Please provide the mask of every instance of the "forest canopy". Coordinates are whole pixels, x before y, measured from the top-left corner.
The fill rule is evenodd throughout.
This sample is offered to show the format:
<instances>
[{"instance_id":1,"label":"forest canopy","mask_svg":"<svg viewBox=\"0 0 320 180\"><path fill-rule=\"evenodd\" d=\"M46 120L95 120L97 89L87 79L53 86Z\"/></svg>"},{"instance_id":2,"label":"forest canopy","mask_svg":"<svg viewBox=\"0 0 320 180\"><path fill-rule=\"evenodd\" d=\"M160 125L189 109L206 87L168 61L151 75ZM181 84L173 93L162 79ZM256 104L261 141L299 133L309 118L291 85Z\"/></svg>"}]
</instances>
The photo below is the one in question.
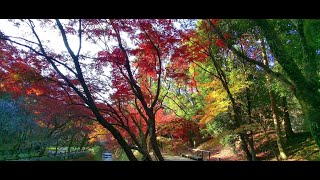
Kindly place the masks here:
<instances>
[{"instance_id":1,"label":"forest canopy","mask_svg":"<svg viewBox=\"0 0 320 180\"><path fill-rule=\"evenodd\" d=\"M320 100L319 63L320 49L320 20L290 19L63 19L16 19L4 20L0 20L0 155L2 160L18 160L27 158L50 159L54 158L67 159L88 158L92 160L101 160L102 152L112 152L116 160L129 160L164 161L168 155L180 155L196 149L202 152L212 151L227 147L231 148L239 160L285 160L297 158L319 158L320 136ZM299 146L304 147L303 151L294 151ZM300 157L299 153L308 155Z\"/></svg>"}]
</instances>

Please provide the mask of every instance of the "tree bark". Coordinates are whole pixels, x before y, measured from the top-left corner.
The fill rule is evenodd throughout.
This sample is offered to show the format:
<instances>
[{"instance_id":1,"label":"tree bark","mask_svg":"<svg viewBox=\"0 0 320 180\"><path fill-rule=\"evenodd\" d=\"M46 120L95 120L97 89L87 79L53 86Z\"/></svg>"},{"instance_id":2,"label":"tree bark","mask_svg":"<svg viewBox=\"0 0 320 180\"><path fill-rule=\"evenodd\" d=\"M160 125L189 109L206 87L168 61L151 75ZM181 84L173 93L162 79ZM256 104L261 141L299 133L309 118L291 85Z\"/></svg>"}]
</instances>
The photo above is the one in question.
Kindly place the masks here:
<instances>
[{"instance_id":1,"label":"tree bark","mask_svg":"<svg viewBox=\"0 0 320 180\"><path fill-rule=\"evenodd\" d=\"M147 143L144 143L145 138L141 137L141 142L142 140L141 144L138 139L130 129L126 129L132 139L138 148L138 150L143 156L143 160L148 161L152 161L152 159L150 155L146 146L143 145Z\"/></svg>"},{"instance_id":2,"label":"tree bark","mask_svg":"<svg viewBox=\"0 0 320 180\"><path fill-rule=\"evenodd\" d=\"M315 96L319 93L309 92L312 93L310 96L314 95L313 98L308 98L300 97L296 99L300 99L301 104L303 108L303 112L310 124L310 130L312 135L316 142L319 148L320 146L320 111L319 113L320 96ZM316 105L317 103L318 105L318 106Z\"/></svg>"},{"instance_id":3,"label":"tree bark","mask_svg":"<svg viewBox=\"0 0 320 180\"><path fill-rule=\"evenodd\" d=\"M159 161L164 161L164 159L162 155L156 138L156 134L155 119L152 121L150 121L150 142L154 153L156 157Z\"/></svg>"},{"instance_id":4,"label":"tree bark","mask_svg":"<svg viewBox=\"0 0 320 180\"><path fill-rule=\"evenodd\" d=\"M81 151L85 144L87 139L87 135L86 133L82 140L80 145L80 149L79 150Z\"/></svg>"},{"instance_id":5,"label":"tree bark","mask_svg":"<svg viewBox=\"0 0 320 180\"><path fill-rule=\"evenodd\" d=\"M141 135L142 140L140 141L142 141L141 145L143 150L144 150L145 156L144 155L143 160L148 161L152 161L152 159L149 153L149 151L147 143L147 137L146 137L143 135Z\"/></svg>"},{"instance_id":6,"label":"tree bark","mask_svg":"<svg viewBox=\"0 0 320 180\"><path fill-rule=\"evenodd\" d=\"M58 151L59 140L57 140L55 149L55 153L54 156L56 156Z\"/></svg>"},{"instance_id":7,"label":"tree bark","mask_svg":"<svg viewBox=\"0 0 320 180\"><path fill-rule=\"evenodd\" d=\"M292 129L290 118L288 110L287 101L285 96L283 96L281 97L282 103L282 108L284 123L284 128L287 140L288 139L289 139L294 136L294 133Z\"/></svg>"},{"instance_id":8,"label":"tree bark","mask_svg":"<svg viewBox=\"0 0 320 180\"><path fill-rule=\"evenodd\" d=\"M247 135L243 133L239 133L239 134L241 141L241 147L244 152L245 152L246 158L248 161L252 161L253 159L252 160L252 155L249 150L247 145L247 141L246 139L248 138L244 137Z\"/></svg>"},{"instance_id":9,"label":"tree bark","mask_svg":"<svg viewBox=\"0 0 320 180\"><path fill-rule=\"evenodd\" d=\"M67 152L70 153L70 151L73 141L74 138L77 133L76 133L72 134L72 135L69 143Z\"/></svg>"},{"instance_id":10,"label":"tree bark","mask_svg":"<svg viewBox=\"0 0 320 180\"><path fill-rule=\"evenodd\" d=\"M278 118L276 103L273 90L271 88L270 76L266 75L266 80L269 87L269 95L271 103L271 107L273 118L275 129L276 135L276 139L280 155L280 158L284 160L288 158L287 157L283 147L283 140L281 134L280 124L279 117ZM262 37L261 39L262 49L262 53L263 63L267 66L269 66L268 60L266 54L264 39Z\"/></svg>"},{"instance_id":11,"label":"tree bark","mask_svg":"<svg viewBox=\"0 0 320 180\"><path fill-rule=\"evenodd\" d=\"M139 86L134 78L131 68L129 57L126 50L125 49L122 44L121 38L119 30L115 28L112 23L112 26L115 30L118 43L119 47L121 50L125 55L125 60L126 58L125 64L124 66L128 74L129 78L128 77L128 82L136 97L141 103L149 119L148 127L150 130L150 142L155 155L158 159L158 160L162 161L164 160L162 156L156 139L155 118L155 107L159 99L160 92L161 86L161 75L162 71L160 50L158 48L154 43L152 40L149 35L141 25L141 27L147 37L153 46L156 51L158 62L159 68L159 72L157 72L158 76L157 80L157 84L155 97L152 101L150 98L150 106L149 106L144 97L140 86Z\"/></svg>"},{"instance_id":12,"label":"tree bark","mask_svg":"<svg viewBox=\"0 0 320 180\"><path fill-rule=\"evenodd\" d=\"M249 124L252 124L252 117L251 110L252 108L250 96L250 91L248 87L246 89L247 108L247 111ZM254 147L254 143L253 134L252 130L250 130L248 136L248 142L251 149L252 159L252 161L256 161L257 159L256 160L256 155Z\"/></svg>"},{"instance_id":13,"label":"tree bark","mask_svg":"<svg viewBox=\"0 0 320 180\"><path fill-rule=\"evenodd\" d=\"M101 114L95 103L91 93L86 83L82 72L80 63L79 62L79 56L74 54L69 45L66 35L65 30L64 30L62 25L58 19L56 19L57 26L59 27L65 46L73 60L77 75L76 75L84 91L84 94L79 91L70 81L66 76L64 76L54 63L49 57L46 57L49 62L54 66L56 71L60 74L70 87L76 91L76 92L83 100L89 107L97 119L100 124L111 132L111 133L125 152L127 156L130 161L137 161L137 158L136 158L131 150L131 148L117 129L111 124L107 122ZM43 48L42 46L42 51L45 55L46 54ZM39 44L41 43L39 39ZM33 30L35 33L34 29ZM81 42L80 45L81 47Z\"/></svg>"},{"instance_id":14,"label":"tree bark","mask_svg":"<svg viewBox=\"0 0 320 180\"><path fill-rule=\"evenodd\" d=\"M281 159L286 160L287 158L286 154L283 147L283 140L281 134L280 124L279 119L276 108L276 104L274 96L274 92L270 89L269 88L269 93L271 104L272 113L273 115L273 119L275 127L276 135L276 139L280 155Z\"/></svg>"}]
</instances>

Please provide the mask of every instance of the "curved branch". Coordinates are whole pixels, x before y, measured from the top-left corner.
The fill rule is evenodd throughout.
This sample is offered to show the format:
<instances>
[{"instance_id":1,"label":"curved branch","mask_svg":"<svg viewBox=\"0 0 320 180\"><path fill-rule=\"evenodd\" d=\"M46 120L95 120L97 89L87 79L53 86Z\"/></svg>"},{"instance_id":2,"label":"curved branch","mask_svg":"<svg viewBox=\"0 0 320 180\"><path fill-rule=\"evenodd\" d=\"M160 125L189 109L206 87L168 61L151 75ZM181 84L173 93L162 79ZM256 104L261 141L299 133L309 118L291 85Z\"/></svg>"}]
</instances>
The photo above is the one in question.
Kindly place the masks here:
<instances>
[{"instance_id":1,"label":"curved branch","mask_svg":"<svg viewBox=\"0 0 320 180\"><path fill-rule=\"evenodd\" d=\"M54 19L56 20L56 23L61 33L65 46L67 49L67 50L73 59L77 59L77 57L71 49L68 41L66 35L66 33L61 23L58 19Z\"/></svg>"},{"instance_id":2,"label":"curved branch","mask_svg":"<svg viewBox=\"0 0 320 180\"><path fill-rule=\"evenodd\" d=\"M33 33L38 41L39 45L39 47L42 53L39 52L35 50L31 47L26 45L21 45L30 49L36 53L46 58L48 62L52 65L55 70L67 83L86 103L88 102L87 98L80 92L78 88L76 88L72 82L58 69L56 65L53 61L51 57L48 56L44 49L39 37L34 28L35 27L32 21L29 18L29 23L31 24L28 24L30 27ZM16 44L20 44L20 45L22 44L18 43Z\"/></svg>"},{"instance_id":3,"label":"curved branch","mask_svg":"<svg viewBox=\"0 0 320 180\"><path fill-rule=\"evenodd\" d=\"M161 57L159 48L158 48L152 40L148 33L146 31L141 24L140 22L140 26L144 32L155 49L157 54L159 66L159 70L157 82L157 86L156 95L150 107L150 109L153 109L157 102L159 97L161 84L161 76L162 70Z\"/></svg>"},{"instance_id":4,"label":"curved branch","mask_svg":"<svg viewBox=\"0 0 320 180\"><path fill-rule=\"evenodd\" d=\"M269 67L269 66L264 65L263 63L249 57L237 50L225 39L222 33L218 27L214 25L211 21L207 20L210 24L211 28L212 26L216 34L218 34L219 38L226 44L229 49L239 57L242 58L248 62L258 66L262 68L264 71L277 79L286 85L290 87L294 87L293 83L286 78L281 73L272 71Z\"/></svg>"},{"instance_id":5,"label":"curved branch","mask_svg":"<svg viewBox=\"0 0 320 180\"><path fill-rule=\"evenodd\" d=\"M129 58L127 53L122 44L119 30L115 27L112 21L111 22L112 28L113 28L116 34L116 39L117 37L118 44L122 52L124 53L126 61L125 66L126 69L130 79L129 83L135 94L140 101L144 108L147 110L149 109L145 100L143 97L143 94L140 87L137 84L133 76L131 69Z\"/></svg>"}]
</instances>

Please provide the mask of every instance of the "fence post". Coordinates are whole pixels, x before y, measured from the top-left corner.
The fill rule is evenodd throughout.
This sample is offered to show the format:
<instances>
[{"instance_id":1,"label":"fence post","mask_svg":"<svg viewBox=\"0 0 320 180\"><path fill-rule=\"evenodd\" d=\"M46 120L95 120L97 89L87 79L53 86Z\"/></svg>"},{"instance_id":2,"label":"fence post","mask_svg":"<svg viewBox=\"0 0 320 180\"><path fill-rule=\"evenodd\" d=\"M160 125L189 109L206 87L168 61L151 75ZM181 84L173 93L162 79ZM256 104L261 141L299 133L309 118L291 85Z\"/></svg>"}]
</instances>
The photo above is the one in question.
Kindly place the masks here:
<instances>
[{"instance_id":1,"label":"fence post","mask_svg":"<svg viewBox=\"0 0 320 180\"><path fill-rule=\"evenodd\" d=\"M102 159L105 161L112 161L112 153L108 152L106 152L102 154Z\"/></svg>"}]
</instances>

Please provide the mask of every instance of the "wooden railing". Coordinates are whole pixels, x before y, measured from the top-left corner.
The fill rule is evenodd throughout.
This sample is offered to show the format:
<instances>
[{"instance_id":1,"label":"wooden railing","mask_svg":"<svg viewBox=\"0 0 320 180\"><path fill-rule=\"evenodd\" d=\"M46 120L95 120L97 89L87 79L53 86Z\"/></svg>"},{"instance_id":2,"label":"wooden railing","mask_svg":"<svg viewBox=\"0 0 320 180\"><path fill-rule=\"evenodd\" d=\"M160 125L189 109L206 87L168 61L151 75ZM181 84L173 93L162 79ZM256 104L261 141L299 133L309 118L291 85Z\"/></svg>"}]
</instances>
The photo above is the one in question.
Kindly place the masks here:
<instances>
[{"instance_id":1,"label":"wooden railing","mask_svg":"<svg viewBox=\"0 0 320 180\"><path fill-rule=\"evenodd\" d=\"M207 160L210 160L211 156L210 158L211 154L213 154L213 151L206 150L200 149L188 148L188 149L191 153L196 155L202 157L202 158L204 161L207 156ZM220 158L217 158L217 161L220 161Z\"/></svg>"}]
</instances>

